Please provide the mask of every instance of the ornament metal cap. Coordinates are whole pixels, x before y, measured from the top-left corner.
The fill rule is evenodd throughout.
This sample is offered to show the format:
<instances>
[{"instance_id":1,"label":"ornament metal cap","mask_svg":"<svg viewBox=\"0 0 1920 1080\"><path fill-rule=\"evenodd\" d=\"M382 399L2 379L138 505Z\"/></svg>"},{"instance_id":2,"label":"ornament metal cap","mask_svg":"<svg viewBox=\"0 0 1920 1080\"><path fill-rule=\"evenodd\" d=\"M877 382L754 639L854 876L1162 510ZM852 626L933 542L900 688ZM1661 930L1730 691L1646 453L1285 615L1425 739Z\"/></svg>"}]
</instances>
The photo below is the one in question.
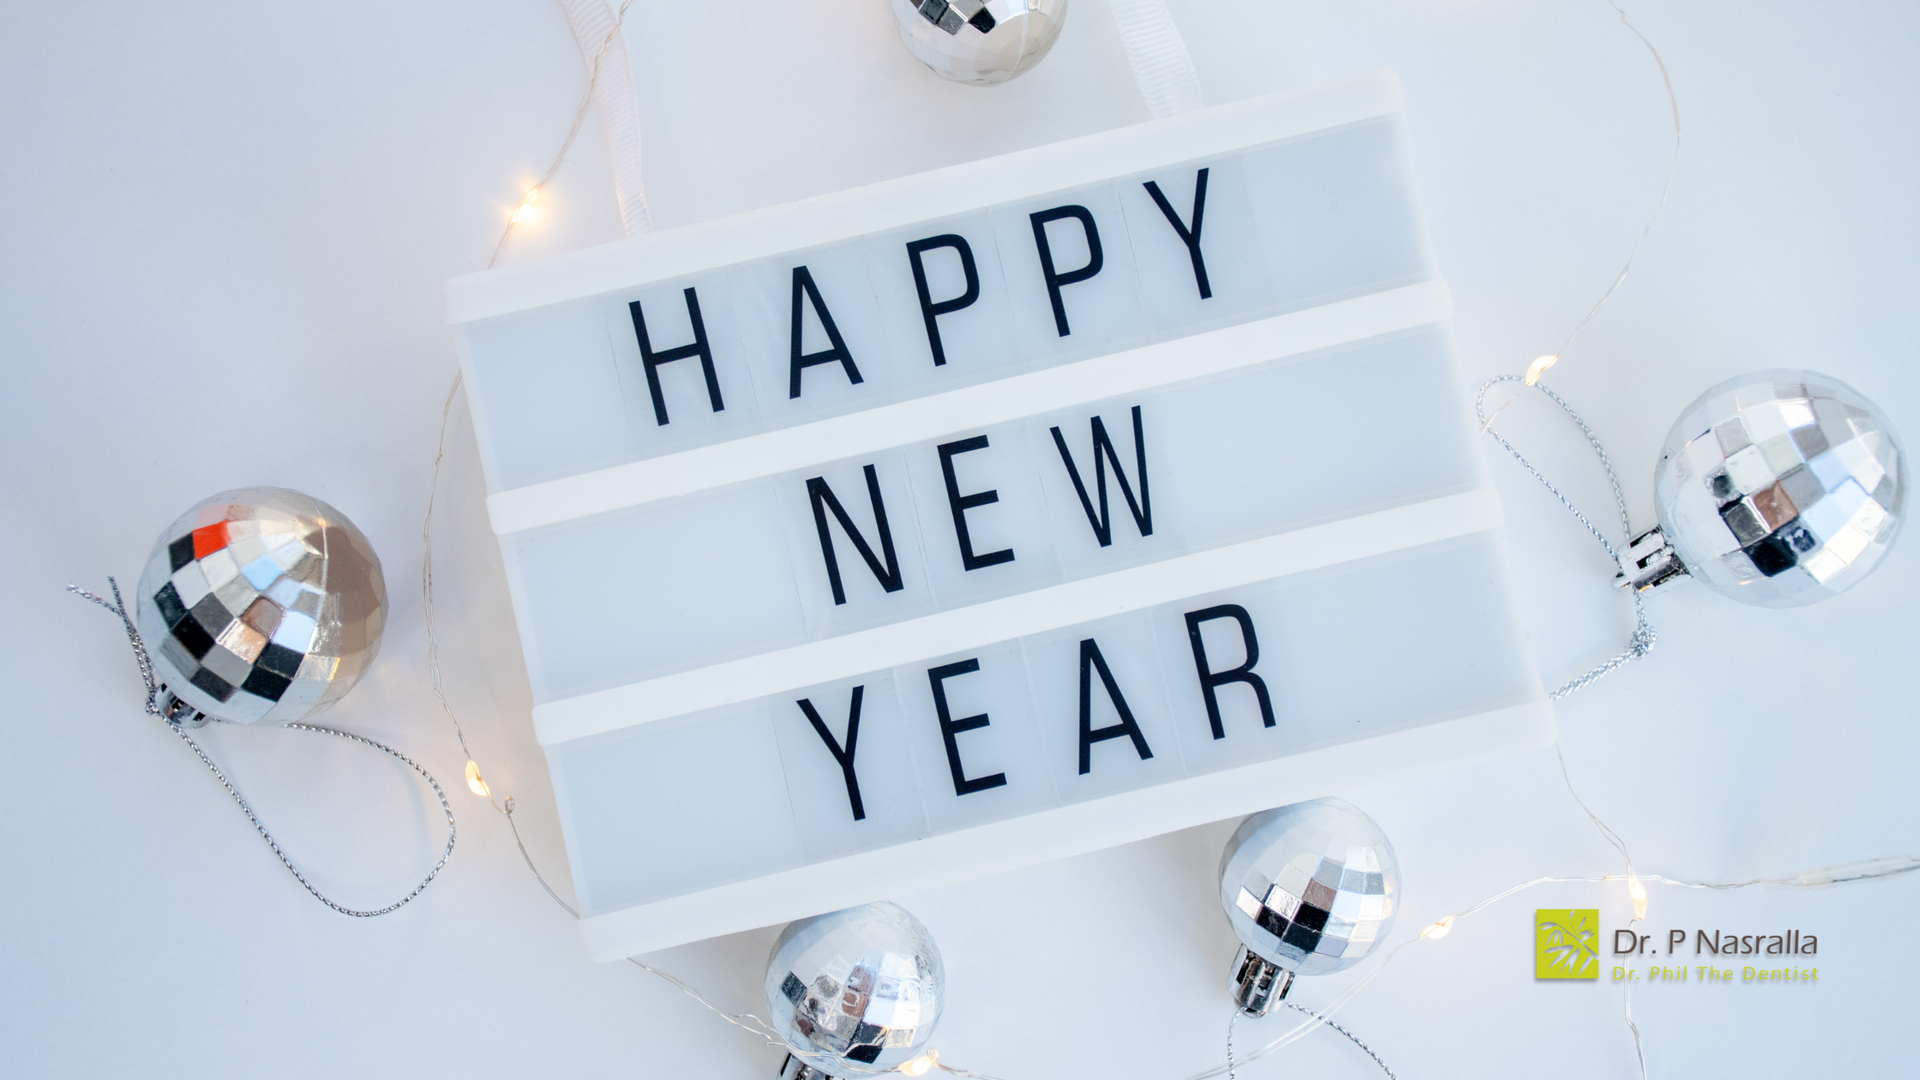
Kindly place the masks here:
<instances>
[{"instance_id":1,"label":"ornament metal cap","mask_svg":"<svg viewBox=\"0 0 1920 1080\"><path fill-rule=\"evenodd\" d=\"M1293 972L1267 960L1242 945L1234 958L1232 983L1235 1003L1245 1015L1256 1018L1266 1015L1288 994L1294 977Z\"/></svg>"},{"instance_id":2,"label":"ornament metal cap","mask_svg":"<svg viewBox=\"0 0 1920 1080\"><path fill-rule=\"evenodd\" d=\"M210 721L210 717L173 693L163 682L159 688L158 698L156 703L162 718L168 723L177 727L196 729L203 727Z\"/></svg>"},{"instance_id":3,"label":"ornament metal cap","mask_svg":"<svg viewBox=\"0 0 1920 1080\"><path fill-rule=\"evenodd\" d=\"M1689 574L1688 568L1682 563L1661 526L1657 525L1632 538L1619 558L1620 568L1615 580L1616 587L1630 587L1637 592L1646 592L1657 589Z\"/></svg>"},{"instance_id":4,"label":"ornament metal cap","mask_svg":"<svg viewBox=\"0 0 1920 1080\"><path fill-rule=\"evenodd\" d=\"M792 1053L788 1053L778 1072L779 1080L836 1080L828 1074L809 1064Z\"/></svg>"}]
</instances>

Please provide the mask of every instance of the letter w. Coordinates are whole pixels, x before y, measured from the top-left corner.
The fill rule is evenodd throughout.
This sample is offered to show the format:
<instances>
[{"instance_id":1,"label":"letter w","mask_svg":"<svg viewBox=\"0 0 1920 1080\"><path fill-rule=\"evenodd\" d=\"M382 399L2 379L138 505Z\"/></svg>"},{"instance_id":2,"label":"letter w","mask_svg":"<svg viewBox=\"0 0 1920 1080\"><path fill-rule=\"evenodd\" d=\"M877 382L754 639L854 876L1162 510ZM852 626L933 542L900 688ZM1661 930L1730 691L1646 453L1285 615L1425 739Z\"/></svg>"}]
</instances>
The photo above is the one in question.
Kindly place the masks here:
<instances>
[{"instance_id":1,"label":"letter w","mask_svg":"<svg viewBox=\"0 0 1920 1080\"><path fill-rule=\"evenodd\" d=\"M1119 487L1141 536L1153 534L1141 408L1135 405L1131 411L1138 479L1138 499L1126 477L1120 460L1101 418L1097 415L1091 419L1093 458L1098 505L1090 498L1060 427L1050 428L1053 439L1100 546L1111 546L1112 531L1106 480L1106 465L1111 463Z\"/></svg>"},{"instance_id":2,"label":"letter w","mask_svg":"<svg viewBox=\"0 0 1920 1080\"><path fill-rule=\"evenodd\" d=\"M827 511L831 513L886 592L900 591L903 584L874 464L864 466L864 473L884 561L877 556L822 477L810 478L806 483L835 605L847 603L834 546L827 521Z\"/></svg>"}]
</instances>

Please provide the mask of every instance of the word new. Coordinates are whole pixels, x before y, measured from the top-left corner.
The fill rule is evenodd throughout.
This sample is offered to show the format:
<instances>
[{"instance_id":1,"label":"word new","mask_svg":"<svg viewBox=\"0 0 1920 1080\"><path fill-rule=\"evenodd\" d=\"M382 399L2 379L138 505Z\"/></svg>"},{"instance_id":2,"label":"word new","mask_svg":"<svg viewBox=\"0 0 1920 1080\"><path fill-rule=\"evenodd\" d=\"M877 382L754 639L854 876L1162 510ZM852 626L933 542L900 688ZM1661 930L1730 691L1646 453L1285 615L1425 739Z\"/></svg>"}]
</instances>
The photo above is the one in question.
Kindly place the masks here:
<instances>
[{"instance_id":1,"label":"word new","mask_svg":"<svg viewBox=\"0 0 1920 1080\"><path fill-rule=\"evenodd\" d=\"M1100 547L1113 544L1113 524L1106 470L1111 463L1117 486L1140 536L1152 536L1153 527L1142 410L1137 404L1130 409L1137 485L1129 482L1122 459L1100 416L1091 417L1092 483L1098 498L1089 494L1087 482L1059 425L1049 429L1063 468ZM887 508L874 462L863 465L865 488L874 523L874 540L863 533L822 475L804 481L834 604L848 603L829 518L835 522L886 593L900 592L905 586L888 519ZM988 552L976 552L968 513L1001 501L996 488L962 494L953 459L961 455L990 449L989 436L982 434L938 445L936 449L963 571L970 572L1016 561L1016 551L1010 547Z\"/></svg>"}]
</instances>

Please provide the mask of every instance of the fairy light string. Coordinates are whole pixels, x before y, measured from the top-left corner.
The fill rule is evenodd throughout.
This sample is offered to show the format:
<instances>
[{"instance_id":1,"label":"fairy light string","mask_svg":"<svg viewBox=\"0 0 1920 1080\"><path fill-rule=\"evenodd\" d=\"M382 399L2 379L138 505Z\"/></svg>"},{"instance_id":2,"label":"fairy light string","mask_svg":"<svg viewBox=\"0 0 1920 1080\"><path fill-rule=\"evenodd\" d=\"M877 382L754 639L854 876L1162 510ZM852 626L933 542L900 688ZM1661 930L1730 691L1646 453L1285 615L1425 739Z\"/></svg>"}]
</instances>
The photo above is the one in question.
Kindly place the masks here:
<instances>
[{"instance_id":1,"label":"fairy light string","mask_svg":"<svg viewBox=\"0 0 1920 1080\"><path fill-rule=\"evenodd\" d=\"M444 400L430 483L429 498L422 526L423 556L421 586L427 641L427 658L434 694L453 728L465 759L465 776L468 787L476 795L486 799L511 822L513 799L495 800L469 746L461 724L446 695L439 660L433 593L432 522L438 494L438 483L446 448L446 434L452 406L462 384L462 376L457 371ZM605 54L619 35L632 0L623 0L610 28L594 53L587 81L567 133L541 180L526 190L520 203L509 215L485 268L496 268L516 227L537 219L540 194L557 173L578 136L592 104Z\"/></svg>"},{"instance_id":2,"label":"fairy light string","mask_svg":"<svg viewBox=\"0 0 1920 1080\"><path fill-rule=\"evenodd\" d=\"M1487 391L1499 383L1518 380L1518 376L1502 375L1483 381L1475 398L1476 415L1482 420L1482 431L1499 443L1517 463L1545 487L1599 544L1613 564L1620 565L1619 551L1602 530L1508 440L1491 426L1493 417L1485 413ZM1550 699L1557 701L1588 686L1627 663L1649 655L1657 639L1640 590L1626 590L1635 613L1635 626L1625 650L1551 692ZM1646 917L1648 896L1623 839L1585 801L1574 786L1558 736L1553 744L1565 788L1603 837L1621 855L1633 916L1628 925L1631 929ZM1531 387L1554 402L1585 436L1606 474L1619 518L1624 544L1633 536L1629 513L1617 473L1599 438L1571 405L1543 383L1533 381L1520 389L1508 404ZM1623 1020L1633 1041L1641 1080L1649 1076L1640 1029L1633 1017L1631 985L1622 983ZM1452 919L1428 927L1422 937L1443 937L1451 929Z\"/></svg>"},{"instance_id":3,"label":"fairy light string","mask_svg":"<svg viewBox=\"0 0 1920 1080\"><path fill-rule=\"evenodd\" d=\"M1625 840L1591 808L1572 782L1564 754L1556 740L1556 758L1568 793L1625 863L1625 873L1597 876L1551 876L1535 878L1502 890L1461 911L1441 917L1398 946L1317 1011L1286 1001L1305 1018L1270 1042L1244 1055L1233 1054L1229 1029L1228 1061L1184 1080L1212 1080L1271 1054L1327 1025L1357 1044L1391 1077L1392 1073L1369 1046L1330 1020L1360 994L1402 951L1420 942L1447 939L1458 922L1529 888L1551 883L1625 883L1633 912L1629 927L1645 920L1648 904L1647 883L1695 889L1728 890L1763 885L1797 888L1815 888L1895 877L1920 869L1920 856L1898 855L1809 869L1788 877L1769 877L1730 882L1698 882L1637 873ZM679 977L630 956L629 963L663 979L724 1020L773 1045L793 1050L765 1020L751 1013L731 1012ZM1639 622L1627 651L1554 691L1556 700L1577 691L1651 649L1654 636L1637 592L1631 592ZM998 1080L1002 1078L950 1065L933 1051L888 1070L875 1070L847 1062L835 1070L852 1075L877 1075L895 1071L918 1077L934 1069L974 1080ZM544 877L525 846L514 819L512 798L501 808L527 868L549 897L572 917L579 916ZM1599 529L1499 434L1488 430L1523 466L1533 473L1612 555L1614 548ZM1588 436L1609 476L1622 516L1622 528L1630 530L1617 478L1598 438L1566 403L1545 386L1536 387L1557 402ZM1632 1014L1631 987L1623 983L1624 1020L1633 1036L1640 1075L1649 1075L1640 1033ZM1489 385L1518 377L1500 375L1481 388L1482 401ZM446 416L443 409L442 447Z\"/></svg>"},{"instance_id":4,"label":"fairy light string","mask_svg":"<svg viewBox=\"0 0 1920 1080\"><path fill-rule=\"evenodd\" d=\"M1494 418L1516 401L1524 390L1531 387L1569 351L1575 339L1611 299L1624 281L1667 203L1679 159L1682 142L1681 118L1670 74L1659 51L1648 37L1630 21L1617 0L1606 0L1623 26L1634 34L1651 56L1660 74L1672 121L1673 145L1658 202L1620 269L1598 300L1572 329L1560 347L1553 353L1536 357L1520 378L1522 386L1483 420L1482 431L1488 430Z\"/></svg>"},{"instance_id":5,"label":"fairy light string","mask_svg":"<svg viewBox=\"0 0 1920 1080\"><path fill-rule=\"evenodd\" d=\"M1400 943L1318 1010L1287 1001L1282 1003L1304 1017L1272 1040L1238 1056L1232 1049L1233 1020L1229 1024L1227 1061L1183 1079L1211 1080L1271 1055L1325 1025L1355 1043L1391 1078L1394 1074L1373 1050L1330 1019L1351 1003L1408 947L1449 938L1457 923L1535 886L1562 883L1625 883L1635 926L1647 916L1649 883L1677 888L1725 890L1762 886L1809 889L1897 877L1920 869L1920 856L1898 855L1814 868L1790 876L1706 883L1638 873L1624 840L1593 811L1574 786L1563 752L1556 740L1556 756L1567 791L1624 863L1625 873L1596 876L1544 876L1521 882L1423 926L1414 937ZM1607 0L1622 24L1646 47L1660 74L1672 119L1673 145L1658 202L1611 283L1553 353L1537 357L1522 375L1499 375L1482 385L1476 403L1482 431L1490 435L1557 498L1617 562L1615 545L1503 436L1492 428L1493 420L1530 389L1537 389L1560 406L1582 430L1605 468L1626 535L1631 536L1624 497L1611 463L1594 432L1563 399L1539 382L1620 289L1668 201L1681 147L1681 118L1669 71L1659 51L1615 0ZM434 692L454 730L465 758L467 786L476 796L486 798L506 820L528 871L557 906L577 920L578 912L549 883L530 854L517 827L513 797L496 798L469 747L464 731L445 693L440 665L433 599L432 524L452 405L462 383L457 374L443 403L427 508L423 523L422 595L428 644L427 655ZM557 173L582 126L593 99L604 55L619 34L632 0L623 0L610 30L595 53L587 82L566 137L542 179L524 191L519 205L510 213L486 267L497 266L515 229L538 218L541 193ZM667 982L721 1019L771 1045L794 1050L766 1020L752 1013L732 1012L680 977L631 957L629 962ZM1624 651L1551 692L1554 701L1576 692L1651 651L1656 638L1639 593L1631 590L1636 626ZM972 1080L997 1080L1001 1078L952 1065L932 1049L889 1070L872 1069L850 1062L834 1066L836 1074L875 1075L896 1072L917 1077L936 1070ZM1625 986L1624 1019L1633 1035L1640 1076L1649 1074L1639 1031L1632 1014L1631 989ZM1484 407L1487 390L1504 381L1522 384L1490 414Z\"/></svg>"},{"instance_id":6,"label":"fairy light string","mask_svg":"<svg viewBox=\"0 0 1920 1080\"><path fill-rule=\"evenodd\" d=\"M595 51L586 86L574 113L568 133L545 173L539 181L526 190L518 207L510 213L487 266L490 270L498 263L516 226L537 219L539 211L536 205L542 191L557 173L573 143L577 138L592 103L603 60L610 46L619 36L628 10L634 0L624 0L615 15L612 26Z\"/></svg>"},{"instance_id":7,"label":"fairy light string","mask_svg":"<svg viewBox=\"0 0 1920 1080\"><path fill-rule=\"evenodd\" d=\"M443 402L422 532L423 554L421 588L427 643L427 660L435 696L452 727L465 759L465 776L470 792L487 800L506 821L529 872L553 902L575 920L579 912L554 889L533 860L518 829L513 796L495 797L470 747L461 722L445 692L435 615L432 528L452 406L461 388L463 379L457 371ZM519 205L509 215L486 267L491 270L498 264L515 229L537 219L540 194L557 173L578 136L594 98L605 54L620 34L632 0L623 0L610 28L594 53L586 84L567 133L541 180L526 190ZM683 979L630 956L628 962L662 979L727 1022L776 1045L786 1045L775 1030L756 1014L730 1012ZM920 1075L937 1062L937 1053L931 1051L898 1067L910 1075ZM940 1068L966 1076L980 1076L940 1064Z\"/></svg>"},{"instance_id":8,"label":"fairy light string","mask_svg":"<svg viewBox=\"0 0 1920 1080\"><path fill-rule=\"evenodd\" d=\"M1372 1048L1346 1028L1319 1016L1319 1022L1332 1031L1344 1037L1371 1059L1390 1080L1397 1080L1396 1075ZM1233 1048L1234 1031L1237 1024L1246 1014L1236 1006L1232 1008L1228 1024L1226 1041L1227 1057L1227 1080L1238 1080L1236 1070L1237 1064ZM1291 1010L1310 1016L1317 1016L1314 1011L1293 1001L1284 999L1278 1003Z\"/></svg>"}]
</instances>

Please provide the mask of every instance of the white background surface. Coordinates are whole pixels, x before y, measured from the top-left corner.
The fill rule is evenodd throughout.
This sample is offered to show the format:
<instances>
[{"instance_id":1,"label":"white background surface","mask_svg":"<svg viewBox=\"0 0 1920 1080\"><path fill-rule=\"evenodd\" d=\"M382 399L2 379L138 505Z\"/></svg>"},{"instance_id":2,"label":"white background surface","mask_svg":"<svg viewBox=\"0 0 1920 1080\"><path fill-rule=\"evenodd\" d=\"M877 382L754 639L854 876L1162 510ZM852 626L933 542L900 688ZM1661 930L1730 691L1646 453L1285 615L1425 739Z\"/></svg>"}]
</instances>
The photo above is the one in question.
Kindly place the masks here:
<instances>
[{"instance_id":1,"label":"white background surface","mask_svg":"<svg viewBox=\"0 0 1920 1080\"><path fill-rule=\"evenodd\" d=\"M505 213L557 148L584 78L558 10L535 0L464 4L141 7L7 4L0 12L0 143L8 216L0 241L1 471L11 528L0 565L7 716L0 772L9 820L0 847L0 1044L9 1074L770 1076L780 1057L631 965L590 966L569 923L528 878L503 823L458 787L462 758L430 696L418 593L419 534L440 401L455 368L439 292L445 278L483 266ZM1669 206L1635 273L1550 380L1584 409L1619 463L1638 526L1650 520L1650 471L1668 423L1695 393L1739 370L1803 364L1849 380L1920 438L1913 342L1918 9L1718 3L1635 7L1672 68L1689 139ZM444 878L402 913L365 923L326 912L297 888L186 748L138 709L139 685L116 623L60 588L135 577L154 535L183 508L217 490L259 482L308 490L350 513L384 556L394 607L381 663L326 720L413 752L454 789L462 838ZM1175 3L1209 100L1224 101L1383 65L1402 76L1419 181L1471 376L1514 370L1554 347L1608 283L1658 194L1668 130L1655 72L1604 2ZM1910 537L1863 588L1808 611L1760 612L1686 586L1656 598L1657 654L1561 706L1562 746L1586 800L1628 840L1641 871L1722 882L1920 848L1909 688L1920 561ZM1028 76L994 91L940 84L900 50L881 2L685 5L638 0L631 16L650 202L662 228L1145 118L1105 6L1077 0L1055 53ZM1010 1077L1183 1076L1222 1059L1230 937L1211 893L1224 824L901 899L932 928L951 972L938 1046L949 1062ZM1818 934L1820 984L1642 987L1632 1002L1655 1076L1848 1073L1900 1065L1914 997L1916 878L1818 892L1653 890L1649 927ZM1600 906L1608 930L1626 919L1620 886L1550 885L1520 895L1403 954L1341 1017L1404 1077L1633 1073L1618 987L1532 980L1530 917L1535 906ZM1550 750L1351 793L1398 845L1406 886L1396 938L1533 876L1616 873L1620 863L1568 795ZM298 733L214 728L205 740L324 889L363 905L405 892L440 840L400 766ZM446 473L440 599L449 692L497 789L517 796L532 853L562 882L563 859L464 407L456 403ZM1597 548L1489 443L1536 648L1551 682L1617 648L1626 619ZM618 237L605 150L592 119L511 260ZM654 956L732 1007L755 1010L771 927ZM1509 425L1597 516L1606 509L1598 470L1536 401ZM1364 1076L1372 1065L1324 1031L1242 1075ZM1344 982L1302 979L1296 999L1319 1004ZM1365 438L1365 387L1354 388L1355 438ZM1242 1025L1243 1047L1284 1024Z\"/></svg>"}]
</instances>

